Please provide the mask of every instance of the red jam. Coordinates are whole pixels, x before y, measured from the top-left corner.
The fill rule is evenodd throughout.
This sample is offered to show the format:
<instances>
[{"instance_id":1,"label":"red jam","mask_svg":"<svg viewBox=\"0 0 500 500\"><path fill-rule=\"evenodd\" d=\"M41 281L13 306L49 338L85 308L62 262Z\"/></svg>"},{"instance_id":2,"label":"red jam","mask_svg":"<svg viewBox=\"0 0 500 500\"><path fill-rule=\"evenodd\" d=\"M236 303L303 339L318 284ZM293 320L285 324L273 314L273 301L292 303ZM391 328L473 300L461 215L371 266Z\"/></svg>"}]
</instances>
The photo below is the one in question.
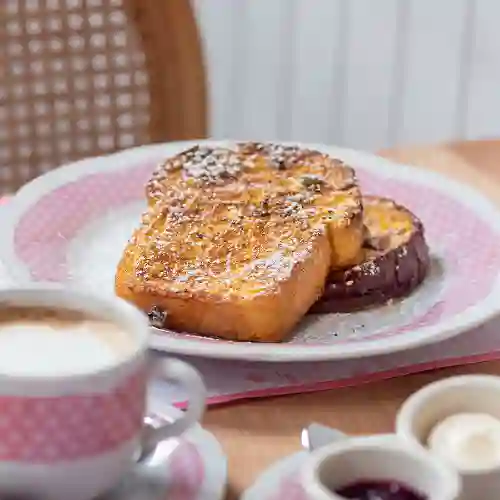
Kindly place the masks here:
<instances>
[{"instance_id":1,"label":"red jam","mask_svg":"<svg viewBox=\"0 0 500 500\"><path fill-rule=\"evenodd\" d=\"M347 499L360 500L427 500L427 497L398 482L392 481L374 481L366 480L353 483L336 490L337 494Z\"/></svg>"}]
</instances>

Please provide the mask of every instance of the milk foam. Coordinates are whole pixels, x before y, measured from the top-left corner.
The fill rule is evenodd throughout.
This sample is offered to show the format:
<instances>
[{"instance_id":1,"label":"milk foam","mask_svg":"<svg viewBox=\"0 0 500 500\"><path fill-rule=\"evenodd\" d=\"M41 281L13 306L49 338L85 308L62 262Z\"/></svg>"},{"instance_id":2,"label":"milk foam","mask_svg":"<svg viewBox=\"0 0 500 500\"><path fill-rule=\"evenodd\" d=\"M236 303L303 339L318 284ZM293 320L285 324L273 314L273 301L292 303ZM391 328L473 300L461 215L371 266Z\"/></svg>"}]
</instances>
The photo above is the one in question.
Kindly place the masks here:
<instances>
[{"instance_id":1,"label":"milk foam","mask_svg":"<svg viewBox=\"0 0 500 500\"><path fill-rule=\"evenodd\" d=\"M65 321L61 323L56 321L33 321L20 319L12 321L0 322L0 373L15 376L51 376L89 373L112 365L124 355L123 341L126 334L114 325L105 322L92 320L84 321Z\"/></svg>"}]
</instances>

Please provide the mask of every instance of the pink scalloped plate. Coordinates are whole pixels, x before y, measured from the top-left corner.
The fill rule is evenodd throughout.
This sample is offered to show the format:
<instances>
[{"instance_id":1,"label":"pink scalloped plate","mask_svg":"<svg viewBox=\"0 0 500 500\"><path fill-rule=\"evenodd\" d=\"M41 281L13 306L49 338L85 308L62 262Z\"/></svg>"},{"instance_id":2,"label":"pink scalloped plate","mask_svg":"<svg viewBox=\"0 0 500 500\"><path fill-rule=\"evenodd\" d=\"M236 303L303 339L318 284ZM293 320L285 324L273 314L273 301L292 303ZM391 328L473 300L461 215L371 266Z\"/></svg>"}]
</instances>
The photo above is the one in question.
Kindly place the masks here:
<instances>
[{"instance_id":1,"label":"pink scalloped plate","mask_svg":"<svg viewBox=\"0 0 500 500\"><path fill-rule=\"evenodd\" d=\"M466 331L497 315L500 309L500 212L483 195L469 187L435 173L393 163L370 154L326 146L298 144L302 147L312 147L341 158L355 167L364 193L388 196L414 211L423 221L432 255L432 264L428 278L410 297L372 310L349 314L334 314L306 317L287 342L272 344L241 343L201 337L180 332L153 330L151 346L156 349L175 353L220 358L271 361L299 361L350 358L398 351L442 340ZM145 207L144 184L158 161L194 144L185 142L147 146L107 156L88 159L62 167L35 180L24 187L8 202L4 217L5 237L1 252L4 262L18 282L48 282L88 289L98 293L113 293L115 268L123 249Z\"/></svg>"}]
</instances>

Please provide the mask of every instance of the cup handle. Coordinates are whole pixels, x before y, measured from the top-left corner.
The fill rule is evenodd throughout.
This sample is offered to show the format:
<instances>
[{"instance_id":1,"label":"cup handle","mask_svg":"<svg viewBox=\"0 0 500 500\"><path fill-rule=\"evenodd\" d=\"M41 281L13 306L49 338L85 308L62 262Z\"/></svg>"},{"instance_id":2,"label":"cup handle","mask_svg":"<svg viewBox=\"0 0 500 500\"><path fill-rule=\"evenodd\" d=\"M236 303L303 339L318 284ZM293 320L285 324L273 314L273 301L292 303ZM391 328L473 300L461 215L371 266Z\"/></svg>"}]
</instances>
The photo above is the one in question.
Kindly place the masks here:
<instances>
[{"instance_id":1,"label":"cup handle","mask_svg":"<svg viewBox=\"0 0 500 500\"><path fill-rule=\"evenodd\" d=\"M182 384L184 386L189 398L189 404L184 414L173 422L170 422L159 427L145 426L142 438L142 449L146 450L154 448L160 441L179 436L188 429L198 422L202 417L205 409L207 392L206 388L201 376L196 369L181 360L169 358L157 360L154 364L152 374L167 380Z\"/></svg>"}]
</instances>

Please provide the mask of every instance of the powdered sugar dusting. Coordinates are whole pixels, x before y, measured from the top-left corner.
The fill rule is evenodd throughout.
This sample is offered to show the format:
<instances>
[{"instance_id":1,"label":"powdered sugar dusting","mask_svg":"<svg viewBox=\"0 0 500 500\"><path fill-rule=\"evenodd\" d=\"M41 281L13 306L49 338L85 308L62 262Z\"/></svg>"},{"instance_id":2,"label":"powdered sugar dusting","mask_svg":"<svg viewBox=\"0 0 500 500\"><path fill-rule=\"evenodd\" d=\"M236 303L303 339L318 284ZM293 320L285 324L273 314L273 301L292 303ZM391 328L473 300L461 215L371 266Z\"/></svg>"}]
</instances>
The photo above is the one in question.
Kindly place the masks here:
<instances>
[{"instance_id":1,"label":"powdered sugar dusting","mask_svg":"<svg viewBox=\"0 0 500 500\"><path fill-rule=\"evenodd\" d=\"M269 293L277 288L279 282L289 278L295 266L309 256L318 237L325 231L325 220L350 218L359 207L359 191L345 192L338 188L338 179L344 179L348 185L352 185L351 170L330 165L329 157L318 152L272 144L245 143L234 149L224 148L194 147L169 159L158 167L147 187L150 208L143 218L141 228L125 253L139 249L139 255L133 257L135 277L142 283L160 281L172 291L185 294L206 293L226 298ZM274 162L282 159L288 171L274 172ZM313 158L318 162L314 171L308 171L307 162ZM324 200L332 200L326 207ZM297 162L299 170L293 171Z\"/></svg>"}]
</instances>

